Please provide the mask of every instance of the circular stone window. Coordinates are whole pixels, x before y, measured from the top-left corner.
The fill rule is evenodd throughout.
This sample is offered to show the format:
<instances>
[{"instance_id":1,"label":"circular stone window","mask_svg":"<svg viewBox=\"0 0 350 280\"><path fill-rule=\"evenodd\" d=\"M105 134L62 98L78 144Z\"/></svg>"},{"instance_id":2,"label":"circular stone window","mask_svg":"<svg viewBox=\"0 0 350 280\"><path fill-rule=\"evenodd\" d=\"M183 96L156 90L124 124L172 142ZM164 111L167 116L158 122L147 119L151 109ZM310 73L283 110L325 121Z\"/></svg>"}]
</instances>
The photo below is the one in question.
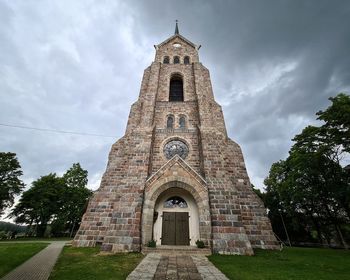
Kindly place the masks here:
<instances>
[{"instance_id":1,"label":"circular stone window","mask_svg":"<svg viewBox=\"0 0 350 280\"><path fill-rule=\"evenodd\" d=\"M173 140L165 144L165 145L163 150L164 154L167 159L171 159L173 156L178 155L183 159L184 159L187 157L189 150L187 145L183 142L179 140Z\"/></svg>"}]
</instances>

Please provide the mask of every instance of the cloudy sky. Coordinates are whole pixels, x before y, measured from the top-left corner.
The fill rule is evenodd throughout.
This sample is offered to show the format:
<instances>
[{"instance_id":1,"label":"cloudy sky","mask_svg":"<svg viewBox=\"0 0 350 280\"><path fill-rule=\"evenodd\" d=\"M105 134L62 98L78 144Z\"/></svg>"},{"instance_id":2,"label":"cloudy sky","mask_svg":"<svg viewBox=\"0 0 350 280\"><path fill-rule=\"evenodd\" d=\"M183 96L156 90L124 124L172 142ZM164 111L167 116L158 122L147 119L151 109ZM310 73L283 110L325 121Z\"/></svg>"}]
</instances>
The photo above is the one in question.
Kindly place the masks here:
<instances>
[{"instance_id":1,"label":"cloudy sky","mask_svg":"<svg viewBox=\"0 0 350 280\"><path fill-rule=\"evenodd\" d=\"M34 179L52 172L61 174L75 162L80 162L83 167L89 171L89 188L96 189L106 165L108 153L112 144L124 134L130 107L138 97L143 70L150 65L154 57L154 46L173 35L175 18L179 20L181 34L196 44L201 44L200 59L210 71L216 100L223 106L229 136L242 146L251 181L260 189L272 163L286 157L291 144L291 138L309 124L315 124L315 113L329 105L328 97L333 96L340 92L350 93L350 1L292 0L191 1L187 0L173 1L59 0L55 1L27 0L0 0L0 124L41 128L104 135L113 137L88 136L38 131L0 126L0 151L16 153L23 169L23 179L28 185Z\"/></svg>"}]
</instances>

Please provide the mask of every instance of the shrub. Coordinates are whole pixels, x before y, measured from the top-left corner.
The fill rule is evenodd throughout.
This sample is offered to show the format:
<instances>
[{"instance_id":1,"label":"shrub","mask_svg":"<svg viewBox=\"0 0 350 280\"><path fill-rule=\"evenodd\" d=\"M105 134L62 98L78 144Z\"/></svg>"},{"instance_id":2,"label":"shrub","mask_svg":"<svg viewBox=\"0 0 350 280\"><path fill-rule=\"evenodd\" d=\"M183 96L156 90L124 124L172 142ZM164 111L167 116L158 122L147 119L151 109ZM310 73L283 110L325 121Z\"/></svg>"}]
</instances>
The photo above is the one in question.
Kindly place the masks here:
<instances>
[{"instance_id":1,"label":"shrub","mask_svg":"<svg viewBox=\"0 0 350 280\"><path fill-rule=\"evenodd\" d=\"M156 241L154 240L152 240L148 242L147 246L153 248L157 247L156 246Z\"/></svg>"},{"instance_id":2,"label":"shrub","mask_svg":"<svg viewBox=\"0 0 350 280\"><path fill-rule=\"evenodd\" d=\"M197 247L200 248L204 248L205 246L203 241L199 240L197 240L196 243Z\"/></svg>"},{"instance_id":3,"label":"shrub","mask_svg":"<svg viewBox=\"0 0 350 280\"><path fill-rule=\"evenodd\" d=\"M5 231L0 231L0 240L3 239L7 239L7 235Z\"/></svg>"}]
</instances>

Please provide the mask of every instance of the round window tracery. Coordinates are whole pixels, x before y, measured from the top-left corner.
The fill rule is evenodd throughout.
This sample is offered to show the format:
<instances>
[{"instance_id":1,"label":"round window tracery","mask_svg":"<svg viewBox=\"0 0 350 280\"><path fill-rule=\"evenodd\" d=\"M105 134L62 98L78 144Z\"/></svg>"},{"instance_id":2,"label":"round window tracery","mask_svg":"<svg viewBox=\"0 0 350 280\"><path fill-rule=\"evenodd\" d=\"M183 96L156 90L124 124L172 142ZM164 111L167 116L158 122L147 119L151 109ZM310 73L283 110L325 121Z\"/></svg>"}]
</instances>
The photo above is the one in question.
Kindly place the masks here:
<instances>
[{"instance_id":1,"label":"round window tracery","mask_svg":"<svg viewBox=\"0 0 350 280\"><path fill-rule=\"evenodd\" d=\"M167 159L171 159L173 156L178 155L183 159L184 159L187 157L189 150L187 145L183 142L179 140L173 140L165 144L165 145L163 150L164 154Z\"/></svg>"},{"instance_id":2,"label":"round window tracery","mask_svg":"<svg viewBox=\"0 0 350 280\"><path fill-rule=\"evenodd\" d=\"M186 201L182 198L178 196L174 196L166 200L164 204L164 208L187 208L188 206Z\"/></svg>"}]
</instances>

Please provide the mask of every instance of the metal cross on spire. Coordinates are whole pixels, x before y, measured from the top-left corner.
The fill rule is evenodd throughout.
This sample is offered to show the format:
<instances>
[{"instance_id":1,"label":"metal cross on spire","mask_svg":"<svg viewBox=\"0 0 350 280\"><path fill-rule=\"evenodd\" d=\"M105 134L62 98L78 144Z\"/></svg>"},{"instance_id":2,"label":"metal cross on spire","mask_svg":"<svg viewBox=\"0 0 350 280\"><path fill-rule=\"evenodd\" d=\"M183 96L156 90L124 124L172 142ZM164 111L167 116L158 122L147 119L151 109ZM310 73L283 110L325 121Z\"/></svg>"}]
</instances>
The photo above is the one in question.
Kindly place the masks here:
<instances>
[{"instance_id":1,"label":"metal cross on spire","mask_svg":"<svg viewBox=\"0 0 350 280\"><path fill-rule=\"evenodd\" d=\"M179 20L174 21L176 22L175 31L175 35L179 34L178 21Z\"/></svg>"}]
</instances>

